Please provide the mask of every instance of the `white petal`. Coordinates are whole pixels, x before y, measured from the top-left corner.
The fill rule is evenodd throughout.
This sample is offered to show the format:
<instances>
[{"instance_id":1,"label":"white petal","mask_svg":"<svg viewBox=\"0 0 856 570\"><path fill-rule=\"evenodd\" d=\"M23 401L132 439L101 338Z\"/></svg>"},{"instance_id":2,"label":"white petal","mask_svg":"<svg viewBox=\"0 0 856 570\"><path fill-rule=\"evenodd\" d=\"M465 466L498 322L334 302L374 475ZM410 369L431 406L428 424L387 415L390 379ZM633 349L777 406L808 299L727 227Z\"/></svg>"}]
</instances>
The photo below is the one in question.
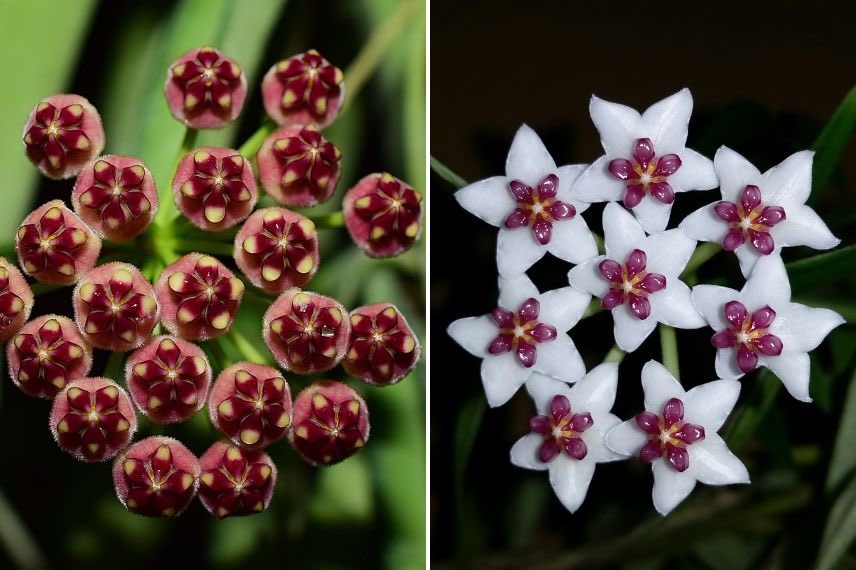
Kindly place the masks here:
<instances>
[{"instance_id":1,"label":"white petal","mask_svg":"<svg viewBox=\"0 0 856 570\"><path fill-rule=\"evenodd\" d=\"M565 507L572 513L576 511L585 499L595 468L595 462L587 460L575 460L560 454L549 464L549 479L556 495Z\"/></svg>"},{"instance_id":2,"label":"white petal","mask_svg":"<svg viewBox=\"0 0 856 570\"><path fill-rule=\"evenodd\" d=\"M599 133L602 145L608 155L615 157L628 157L632 154L634 141L638 138L642 127L642 118L636 110L624 105L609 102L592 95L589 109L592 120Z\"/></svg>"},{"instance_id":3,"label":"white petal","mask_svg":"<svg viewBox=\"0 0 856 570\"><path fill-rule=\"evenodd\" d=\"M603 256L599 256L591 260L580 264L571 269L568 274L569 283L572 287L598 297L603 297L609 289L609 282L601 275L599 268L599 264L606 258Z\"/></svg>"},{"instance_id":4,"label":"white petal","mask_svg":"<svg viewBox=\"0 0 856 570\"><path fill-rule=\"evenodd\" d=\"M659 155L670 153L677 153L685 147L689 122L693 106L693 101L689 90L685 88L680 91L650 106L642 115L642 120L646 134L653 141L655 152Z\"/></svg>"},{"instance_id":5,"label":"white petal","mask_svg":"<svg viewBox=\"0 0 856 570\"><path fill-rule=\"evenodd\" d=\"M618 417L610 413L591 413L594 423L589 429L582 433L582 438L586 444L588 452L586 458L598 463L615 461L625 459L626 455L615 453L606 446L605 441L606 434L613 428L622 423Z\"/></svg>"},{"instance_id":6,"label":"white petal","mask_svg":"<svg viewBox=\"0 0 856 570\"><path fill-rule=\"evenodd\" d=\"M572 202L579 215L586 210L590 204L585 201L578 201L572 191L573 186L582 173L588 168L589 164L575 164L573 165L566 165L558 167L556 173L559 179L559 183L557 193L557 199L566 202Z\"/></svg>"},{"instance_id":7,"label":"white petal","mask_svg":"<svg viewBox=\"0 0 856 570\"><path fill-rule=\"evenodd\" d=\"M670 399L675 398L684 399L685 393L680 384L662 364L654 360L650 360L643 366L641 377L644 393L644 404L645 410L660 415L666 402Z\"/></svg>"},{"instance_id":8,"label":"white petal","mask_svg":"<svg viewBox=\"0 0 856 570\"><path fill-rule=\"evenodd\" d=\"M715 364L716 375L724 379L737 379L743 376L744 374L737 365L736 352L734 348L726 348L722 349L717 349Z\"/></svg>"},{"instance_id":9,"label":"white petal","mask_svg":"<svg viewBox=\"0 0 856 570\"><path fill-rule=\"evenodd\" d=\"M796 303L789 303L786 310L779 312L770 328L770 333L779 337L783 344L783 353L800 352L808 352L814 350L833 329L846 322L844 318L834 311L824 308L814 308Z\"/></svg>"},{"instance_id":10,"label":"white petal","mask_svg":"<svg viewBox=\"0 0 856 570\"><path fill-rule=\"evenodd\" d=\"M506 403L517 391L531 375L532 370L521 365L512 351L499 355L489 355L482 362L481 371L482 381L488 403L492 407L497 407Z\"/></svg>"},{"instance_id":11,"label":"white petal","mask_svg":"<svg viewBox=\"0 0 856 570\"><path fill-rule=\"evenodd\" d=\"M704 439L688 446L690 470L697 480L707 485L746 484L750 483L750 476L745 466L728 448L724 441L718 434L707 432Z\"/></svg>"},{"instance_id":12,"label":"white petal","mask_svg":"<svg viewBox=\"0 0 856 570\"><path fill-rule=\"evenodd\" d=\"M650 234L655 234L663 231L667 227L672 207L672 204L664 204L650 195L646 195L639 204L632 209L633 212L643 229ZM677 191L677 187L673 187L673 190Z\"/></svg>"},{"instance_id":13,"label":"white petal","mask_svg":"<svg viewBox=\"0 0 856 570\"><path fill-rule=\"evenodd\" d=\"M775 244L781 246L792 246L805 245L815 249L830 249L838 245L841 240L835 237L824 222L813 209L807 206L796 206L786 209L786 219L772 228L770 232L774 239Z\"/></svg>"},{"instance_id":14,"label":"white petal","mask_svg":"<svg viewBox=\"0 0 856 570\"><path fill-rule=\"evenodd\" d=\"M591 295L581 292L569 286L544 293L540 296L541 309L539 320L555 326L559 332L564 332L569 330L578 323L583 313L591 300Z\"/></svg>"},{"instance_id":15,"label":"white petal","mask_svg":"<svg viewBox=\"0 0 856 570\"><path fill-rule=\"evenodd\" d=\"M615 203L608 203L604 209L602 219L603 223L606 257L617 261L623 265L631 251L638 246L645 237L645 232L639 223L627 210Z\"/></svg>"},{"instance_id":16,"label":"white petal","mask_svg":"<svg viewBox=\"0 0 856 570\"><path fill-rule=\"evenodd\" d=\"M778 254L774 253L759 259L742 290L741 295L748 310L752 311L769 304L774 308L790 301L791 291L789 281L782 258Z\"/></svg>"},{"instance_id":17,"label":"white petal","mask_svg":"<svg viewBox=\"0 0 856 570\"><path fill-rule=\"evenodd\" d=\"M611 160L608 156L602 156L589 166L574 183L571 194L576 199L591 203L598 202L622 200L626 189L625 182L614 177L608 170L608 166Z\"/></svg>"},{"instance_id":18,"label":"white petal","mask_svg":"<svg viewBox=\"0 0 856 570\"><path fill-rule=\"evenodd\" d=\"M458 190L454 195L459 204L465 209L488 223L499 227L508 215L516 208L516 203L509 191L507 179L502 176L496 176L473 183Z\"/></svg>"},{"instance_id":19,"label":"white petal","mask_svg":"<svg viewBox=\"0 0 856 570\"><path fill-rule=\"evenodd\" d=\"M714 166L713 161L697 152L687 148L685 148L680 151L679 155L681 159L681 166L674 174L669 177L669 182L674 184L685 190L707 190L715 188L720 184Z\"/></svg>"},{"instance_id":20,"label":"white petal","mask_svg":"<svg viewBox=\"0 0 856 570\"><path fill-rule=\"evenodd\" d=\"M679 229L673 229L664 232L649 236L643 242L641 248L646 252L647 258L646 271L663 274L670 279L676 278L685 268L696 247L696 240L688 236Z\"/></svg>"},{"instance_id":21,"label":"white petal","mask_svg":"<svg viewBox=\"0 0 856 570\"><path fill-rule=\"evenodd\" d=\"M464 318L452 322L447 328L447 332L457 343L471 354L482 358L488 355L488 348L491 342L499 334L499 330L491 316L487 315Z\"/></svg>"},{"instance_id":22,"label":"white petal","mask_svg":"<svg viewBox=\"0 0 856 570\"><path fill-rule=\"evenodd\" d=\"M809 395L810 367L810 360L807 353L796 353L784 354L777 356L768 356L760 355L759 364L766 366L780 379L787 390L795 399L805 402L811 402L812 400Z\"/></svg>"},{"instance_id":23,"label":"white petal","mask_svg":"<svg viewBox=\"0 0 856 570\"><path fill-rule=\"evenodd\" d=\"M761 183L761 175L757 168L753 165L740 154L725 146L721 146L717 151L714 157L714 167L720 183L720 189L724 200L737 203L741 194L746 185L753 184L757 185Z\"/></svg>"},{"instance_id":24,"label":"white petal","mask_svg":"<svg viewBox=\"0 0 856 570\"><path fill-rule=\"evenodd\" d=\"M593 236L584 219L579 214L572 219L553 222L551 241L546 246L547 250L555 256L570 263L578 264L597 255L597 248Z\"/></svg>"},{"instance_id":25,"label":"white petal","mask_svg":"<svg viewBox=\"0 0 856 570\"><path fill-rule=\"evenodd\" d=\"M500 275L511 277L522 274L543 257L547 249L536 241L529 227L510 229L501 227L498 233L497 244L497 264Z\"/></svg>"},{"instance_id":26,"label":"white petal","mask_svg":"<svg viewBox=\"0 0 856 570\"><path fill-rule=\"evenodd\" d=\"M694 239L702 241L721 243L727 233L729 228L727 224L715 214L714 207L715 204L710 204L700 208L687 216L678 226L685 234Z\"/></svg>"},{"instance_id":27,"label":"white petal","mask_svg":"<svg viewBox=\"0 0 856 570\"><path fill-rule=\"evenodd\" d=\"M695 308L691 299L691 293L689 287L681 281L675 278L670 281L665 289L655 293L649 297L653 317L664 324L681 329L696 329L705 325L705 321Z\"/></svg>"},{"instance_id":28,"label":"white petal","mask_svg":"<svg viewBox=\"0 0 856 570\"><path fill-rule=\"evenodd\" d=\"M556 165L540 138L531 128L524 124L518 129L511 146L506 163L506 174L509 181L518 180L532 187L537 186L546 175L556 172Z\"/></svg>"},{"instance_id":29,"label":"white petal","mask_svg":"<svg viewBox=\"0 0 856 570\"><path fill-rule=\"evenodd\" d=\"M654 483L652 493L652 497L655 508L660 514L665 516L670 512L690 494L696 485L696 479L690 474L688 470L682 473L677 471L665 460L661 459L653 462Z\"/></svg>"},{"instance_id":30,"label":"white petal","mask_svg":"<svg viewBox=\"0 0 856 570\"><path fill-rule=\"evenodd\" d=\"M650 316L646 319L642 320L633 315L626 303L612 309L612 313L614 321L614 334L616 343L620 348L626 352L632 352L636 350L652 332L657 325L657 321L654 316Z\"/></svg>"},{"instance_id":31,"label":"white petal","mask_svg":"<svg viewBox=\"0 0 856 570\"><path fill-rule=\"evenodd\" d=\"M740 295L736 290L719 286L702 284L697 286L692 289L691 299L695 307L712 328L716 331L727 328L728 324L724 315L724 308L725 304L733 300L738 300Z\"/></svg>"},{"instance_id":32,"label":"white petal","mask_svg":"<svg viewBox=\"0 0 856 570\"><path fill-rule=\"evenodd\" d=\"M734 250L734 252L737 257L742 274L746 277L752 272L759 259L765 257L753 246L747 243L743 243ZM769 255L772 256L780 255L780 249L779 244L775 244L774 251Z\"/></svg>"},{"instance_id":33,"label":"white petal","mask_svg":"<svg viewBox=\"0 0 856 570\"><path fill-rule=\"evenodd\" d=\"M499 306L508 310L516 313L524 301L530 298L538 298L540 294L537 288L531 280L526 274L522 274L515 277L508 278L504 277L499 277Z\"/></svg>"},{"instance_id":34,"label":"white petal","mask_svg":"<svg viewBox=\"0 0 856 570\"><path fill-rule=\"evenodd\" d=\"M609 412L612 408L616 395L618 376L618 363L602 363L593 369L575 384L570 389L569 399L572 403L572 407L591 412L604 413Z\"/></svg>"},{"instance_id":35,"label":"white petal","mask_svg":"<svg viewBox=\"0 0 856 570\"><path fill-rule=\"evenodd\" d=\"M570 391L571 387L566 383L544 375L539 373L533 373L526 382L526 389L536 406L538 414L543 415L547 415L550 410L550 405L553 399L557 395L564 395L570 399L571 392ZM575 407L572 399L572 408Z\"/></svg>"},{"instance_id":36,"label":"white petal","mask_svg":"<svg viewBox=\"0 0 856 570\"><path fill-rule=\"evenodd\" d=\"M737 402L741 387L740 381L727 379L713 381L702 384L688 391L684 400L685 414L685 421L703 426L709 435L719 430Z\"/></svg>"},{"instance_id":37,"label":"white petal","mask_svg":"<svg viewBox=\"0 0 856 570\"><path fill-rule=\"evenodd\" d=\"M541 462L539 458L539 450L545 439L541 435L533 433L529 433L518 440L512 447L510 453L510 457L511 463L519 467L535 470L547 470L550 464Z\"/></svg>"},{"instance_id":38,"label":"white petal","mask_svg":"<svg viewBox=\"0 0 856 570\"><path fill-rule=\"evenodd\" d=\"M810 195L811 187L812 164L814 151L804 150L793 154L787 158L783 162L764 173L762 177L762 183L760 187L764 203L780 205L786 208L790 205L804 204Z\"/></svg>"},{"instance_id":39,"label":"white petal","mask_svg":"<svg viewBox=\"0 0 856 570\"><path fill-rule=\"evenodd\" d=\"M647 434L640 429L637 424L634 417L618 424L607 432L605 439L606 447L614 453L629 457L637 455L643 446L647 443L648 439Z\"/></svg>"},{"instance_id":40,"label":"white petal","mask_svg":"<svg viewBox=\"0 0 856 570\"><path fill-rule=\"evenodd\" d=\"M585 373L585 367L581 357L570 337L566 334L559 334L555 340L537 344L537 357L533 369L536 371L566 382L577 382Z\"/></svg>"}]
</instances>

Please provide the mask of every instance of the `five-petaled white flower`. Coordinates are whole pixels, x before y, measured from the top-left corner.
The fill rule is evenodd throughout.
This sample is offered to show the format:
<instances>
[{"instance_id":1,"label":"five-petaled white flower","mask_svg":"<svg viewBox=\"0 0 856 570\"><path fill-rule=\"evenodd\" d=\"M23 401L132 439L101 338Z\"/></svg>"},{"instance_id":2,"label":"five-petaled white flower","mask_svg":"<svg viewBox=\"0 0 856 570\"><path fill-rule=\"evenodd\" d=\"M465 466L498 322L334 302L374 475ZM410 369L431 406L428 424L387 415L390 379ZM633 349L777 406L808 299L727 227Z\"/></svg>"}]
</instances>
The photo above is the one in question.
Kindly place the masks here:
<instances>
[{"instance_id":1,"label":"five-petaled white flower","mask_svg":"<svg viewBox=\"0 0 856 570\"><path fill-rule=\"evenodd\" d=\"M570 287L561 288L541 294L525 274L512 278L500 278L499 306L489 315L459 319L448 326L447 333L459 344L473 355L482 358L481 377L489 405L495 407L506 403L535 371L564 381L575 382L585 374L584 364L571 338L566 334L580 319L591 297Z\"/></svg>"},{"instance_id":2,"label":"five-petaled white flower","mask_svg":"<svg viewBox=\"0 0 856 570\"><path fill-rule=\"evenodd\" d=\"M778 253L760 258L741 291L713 285L698 285L692 291L692 301L715 332L710 342L718 349L715 364L717 374L723 378L738 378L760 366L765 366L778 376L790 394L798 400L809 402L810 361L807 352L815 349L831 330L845 322L839 314L829 309L808 307L804 305L790 302L791 290L784 264Z\"/></svg>"},{"instance_id":3,"label":"five-petaled white flower","mask_svg":"<svg viewBox=\"0 0 856 570\"><path fill-rule=\"evenodd\" d=\"M748 275L759 259L788 246L806 245L815 249L831 249L840 243L813 209L805 205L811 191L812 162L814 153L810 151L797 152L763 174L737 152L723 146L717 152L714 158L715 170L720 179L722 200L700 208L685 218L679 226L689 236L702 241L721 242L725 250L736 252L744 277Z\"/></svg>"},{"instance_id":4,"label":"five-petaled white flower","mask_svg":"<svg viewBox=\"0 0 856 570\"><path fill-rule=\"evenodd\" d=\"M606 446L611 450L625 456L637 455L641 461L652 464L654 480L652 496L654 505L659 513L666 515L688 496L698 482L710 485L721 485L750 482L749 475L744 465L727 447L723 440L717 433L737 401L741 386L736 380L715 380L686 391L661 363L651 360L643 367L641 377L645 396L644 403L645 411L611 429L606 436Z\"/></svg>"},{"instance_id":5,"label":"five-petaled white flower","mask_svg":"<svg viewBox=\"0 0 856 570\"><path fill-rule=\"evenodd\" d=\"M506 176L496 176L467 185L454 195L462 207L487 222L500 228L497 241L497 263L500 275L512 277L523 273L549 251L555 256L571 263L577 263L596 255L596 246L592 235L585 221L580 215L590 205L571 197L571 186L587 165L557 166L537 134L525 124L516 133L506 161Z\"/></svg>"},{"instance_id":6,"label":"five-petaled white flower","mask_svg":"<svg viewBox=\"0 0 856 570\"><path fill-rule=\"evenodd\" d=\"M570 512L575 512L584 500L597 463L619 460L624 457L607 449L604 443L605 434L622 420L610 412L615 400L618 375L618 364L605 363L596 367L571 387L562 382L536 373L527 381L526 386L539 414L529 421L530 433L517 441L511 449L511 462L520 467L536 470L548 470L550 483L561 502Z\"/></svg>"},{"instance_id":7,"label":"five-petaled white flower","mask_svg":"<svg viewBox=\"0 0 856 570\"><path fill-rule=\"evenodd\" d=\"M572 286L602 299L601 306L613 312L615 341L622 350L632 352L647 338L659 322L678 328L701 328L705 323L693 306L688 286L678 279L694 250L696 242L677 229L670 230L646 237L644 230L631 214L615 203L609 203L604 210L603 217L606 256L598 256L571 269L569 279Z\"/></svg>"},{"instance_id":8,"label":"five-petaled white flower","mask_svg":"<svg viewBox=\"0 0 856 570\"><path fill-rule=\"evenodd\" d=\"M595 161L575 182L572 193L581 200L596 202L623 200L625 206L633 211L647 233L658 233L666 228L676 193L691 190L707 190L715 188L718 183L712 162L707 158L685 146L693 101L687 88L649 107L641 116L636 110L623 105L607 102L593 95L590 105L590 114L599 134L606 154Z\"/></svg>"}]
</instances>

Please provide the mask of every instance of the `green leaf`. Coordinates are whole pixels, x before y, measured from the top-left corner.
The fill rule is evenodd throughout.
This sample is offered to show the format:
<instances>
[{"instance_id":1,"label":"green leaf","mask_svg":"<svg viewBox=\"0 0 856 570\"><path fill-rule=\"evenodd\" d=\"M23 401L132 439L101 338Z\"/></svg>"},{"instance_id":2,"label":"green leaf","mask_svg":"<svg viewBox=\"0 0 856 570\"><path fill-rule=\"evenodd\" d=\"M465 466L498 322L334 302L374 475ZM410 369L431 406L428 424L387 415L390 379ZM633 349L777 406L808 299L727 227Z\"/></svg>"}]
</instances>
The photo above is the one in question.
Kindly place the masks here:
<instances>
[{"instance_id":1,"label":"green leaf","mask_svg":"<svg viewBox=\"0 0 856 570\"><path fill-rule=\"evenodd\" d=\"M827 477L826 490L828 494L840 487L846 478L856 473L856 455L854 451L856 447L856 373L854 373L850 381L840 420L837 434Z\"/></svg>"},{"instance_id":2,"label":"green leaf","mask_svg":"<svg viewBox=\"0 0 856 570\"><path fill-rule=\"evenodd\" d=\"M813 149L816 153L813 165L813 178L812 193L808 201L809 204L815 204L821 192L827 185L832 176L849 141L856 127L856 87L850 90L829 121L813 145Z\"/></svg>"},{"instance_id":3,"label":"green leaf","mask_svg":"<svg viewBox=\"0 0 856 570\"><path fill-rule=\"evenodd\" d=\"M437 175L457 189L461 188L467 185L467 182L460 176L454 172L444 164L431 155L430 162L431 168Z\"/></svg>"},{"instance_id":4,"label":"green leaf","mask_svg":"<svg viewBox=\"0 0 856 570\"><path fill-rule=\"evenodd\" d=\"M819 570L826 570L836 568L839 561L856 537L856 477L851 477L849 482L832 506L828 516L815 568Z\"/></svg>"},{"instance_id":5,"label":"green leaf","mask_svg":"<svg viewBox=\"0 0 856 570\"><path fill-rule=\"evenodd\" d=\"M854 274L854 268L856 268L856 244L829 252L820 254L786 264L787 271L790 278L792 292L798 293L808 290L817 285L827 285L834 281Z\"/></svg>"}]
</instances>

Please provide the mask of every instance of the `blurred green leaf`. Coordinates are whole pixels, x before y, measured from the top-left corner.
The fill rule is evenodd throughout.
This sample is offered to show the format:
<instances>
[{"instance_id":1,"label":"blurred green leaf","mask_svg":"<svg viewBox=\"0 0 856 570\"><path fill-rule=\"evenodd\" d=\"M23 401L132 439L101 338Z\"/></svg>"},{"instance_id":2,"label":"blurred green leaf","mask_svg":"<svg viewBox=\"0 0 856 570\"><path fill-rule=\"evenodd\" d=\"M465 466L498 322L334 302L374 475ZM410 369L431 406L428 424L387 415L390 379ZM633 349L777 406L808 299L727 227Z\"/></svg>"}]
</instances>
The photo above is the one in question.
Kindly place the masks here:
<instances>
[{"instance_id":1,"label":"blurred green leaf","mask_svg":"<svg viewBox=\"0 0 856 570\"><path fill-rule=\"evenodd\" d=\"M364 455L359 455L330 468L320 470L316 487L312 497L311 514L316 520L328 523L345 523L368 520L373 515L373 506L369 468Z\"/></svg>"},{"instance_id":2,"label":"blurred green leaf","mask_svg":"<svg viewBox=\"0 0 856 570\"><path fill-rule=\"evenodd\" d=\"M840 420L837 434L829 468L825 490L829 493L840 487L846 478L856 473L856 432L856 372L850 380Z\"/></svg>"},{"instance_id":3,"label":"blurred green leaf","mask_svg":"<svg viewBox=\"0 0 856 570\"><path fill-rule=\"evenodd\" d=\"M826 570L836 568L839 561L856 537L856 477L851 477L847 485L835 501L829 512L816 565L816 570Z\"/></svg>"},{"instance_id":4,"label":"blurred green leaf","mask_svg":"<svg viewBox=\"0 0 856 570\"><path fill-rule=\"evenodd\" d=\"M815 204L821 192L826 186L831 178L850 139L856 127L856 87L850 90L829 121L812 147L816 153L813 166L813 188L808 203Z\"/></svg>"},{"instance_id":5,"label":"blurred green leaf","mask_svg":"<svg viewBox=\"0 0 856 570\"><path fill-rule=\"evenodd\" d=\"M817 255L785 264L790 278L792 292L797 293L808 290L817 285L827 285L836 280L853 274L856 267L856 245L852 245Z\"/></svg>"}]
</instances>

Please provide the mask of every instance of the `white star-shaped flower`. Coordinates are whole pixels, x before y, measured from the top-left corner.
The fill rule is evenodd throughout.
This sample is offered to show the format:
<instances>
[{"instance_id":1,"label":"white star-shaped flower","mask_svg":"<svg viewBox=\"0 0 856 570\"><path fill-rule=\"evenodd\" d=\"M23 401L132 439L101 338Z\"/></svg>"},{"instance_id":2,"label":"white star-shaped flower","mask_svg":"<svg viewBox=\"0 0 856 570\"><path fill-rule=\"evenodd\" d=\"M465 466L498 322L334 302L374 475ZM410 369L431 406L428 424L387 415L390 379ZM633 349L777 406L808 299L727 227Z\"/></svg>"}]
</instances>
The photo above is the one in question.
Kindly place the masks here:
<instances>
[{"instance_id":1,"label":"white star-shaped flower","mask_svg":"<svg viewBox=\"0 0 856 570\"><path fill-rule=\"evenodd\" d=\"M724 441L717 433L736 403L741 387L737 380L715 380L685 391L673 376L658 362L651 360L642 369L645 411L611 429L606 436L606 446L614 452L627 457L637 455L644 463L651 463L654 480L652 495L654 506L659 513L666 515L688 496L698 482L710 485L721 485L751 482L744 464L727 448Z\"/></svg>"},{"instance_id":2,"label":"white star-shaped flower","mask_svg":"<svg viewBox=\"0 0 856 570\"><path fill-rule=\"evenodd\" d=\"M723 378L738 378L760 366L765 366L777 376L791 395L799 401L809 402L810 359L807 353L817 347L831 330L846 322L837 312L823 308L811 308L801 304L790 302L791 290L784 263L777 253L759 259L741 291L715 285L700 285L693 288L692 299L697 309L716 332L710 342L718 349L715 364L717 374Z\"/></svg>"},{"instance_id":3,"label":"white star-shaped flower","mask_svg":"<svg viewBox=\"0 0 856 570\"><path fill-rule=\"evenodd\" d=\"M570 287L561 288L541 294L525 274L512 278L500 278L499 306L488 315L460 319L450 324L447 331L454 340L473 355L482 358L481 376L489 406L496 407L507 402L535 371L568 382L575 382L585 374L584 364L570 336L566 334L580 319L591 297Z\"/></svg>"},{"instance_id":4,"label":"white star-shaped flower","mask_svg":"<svg viewBox=\"0 0 856 570\"><path fill-rule=\"evenodd\" d=\"M596 367L571 387L560 381L535 373L526 383L527 390L535 403L539 415L532 418L529 423L530 433L517 441L511 449L511 462L520 467L536 470L548 470L550 483L561 502L571 512L575 512L584 500L597 463L619 460L625 458L607 449L604 443L605 434L622 420L610 412L615 400L618 375L618 364L605 363Z\"/></svg>"},{"instance_id":5,"label":"white star-shaped flower","mask_svg":"<svg viewBox=\"0 0 856 570\"><path fill-rule=\"evenodd\" d=\"M797 152L763 174L737 152L723 146L719 148L714 158L715 170L720 179L722 200L703 207L689 215L679 226L686 234L698 240L722 243L724 249L736 252L743 276L747 276L760 258L779 251L783 247L803 245L818 249L831 249L840 243L813 209L805 204L811 192L812 163L814 153L810 151Z\"/></svg>"},{"instance_id":6,"label":"white star-shaped flower","mask_svg":"<svg viewBox=\"0 0 856 570\"><path fill-rule=\"evenodd\" d=\"M470 184L454 194L462 207L492 225L500 227L497 242L497 263L500 275L512 277L523 273L548 252L559 258L574 264L596 255L596 245L587 224L580 214L590 205L571 196L571 186L587 165L557 166L537 134L524 124L516 133L506 161L506 176L496 176Z\"/></svg>"},{"instance_id":7,"label":"white star-shaped flower","mask_svg":"<svg viewBox=\"0 0 856 570\"><path fill-rule=\"evenodd\" d=\"M569 273L569 281L573 287L601 298L602 308L612 310L615 341L622 350L632 352L649 336L659 322L678 328L701 328L705 323L693 306L688 286L678 279L694 250L696 242L677 229L670 230L646 237L644 230L631 214L615 203L609 203L603 211L604 237L606 256L598 256L575 267Z\"/></svg>"},{"instance_id":8,"label":"white star-shaped flower","mask_svg":"<svg viewBox=\"0 0 856 570\"><path fill-rule=\"evenodd\" d=\"M606 154L595 161L574 183L573 194L586 202L623 201L625 206L631 209L647 233L662 232L666 228L676 193L692 190L708 190L716 187L718 183L712 162L707 158L685 146L693 101L687 88L651 106L641 115L634 109L593 96L590 105L590 114L599 134Z\"/></svg>"}]
</instances>

